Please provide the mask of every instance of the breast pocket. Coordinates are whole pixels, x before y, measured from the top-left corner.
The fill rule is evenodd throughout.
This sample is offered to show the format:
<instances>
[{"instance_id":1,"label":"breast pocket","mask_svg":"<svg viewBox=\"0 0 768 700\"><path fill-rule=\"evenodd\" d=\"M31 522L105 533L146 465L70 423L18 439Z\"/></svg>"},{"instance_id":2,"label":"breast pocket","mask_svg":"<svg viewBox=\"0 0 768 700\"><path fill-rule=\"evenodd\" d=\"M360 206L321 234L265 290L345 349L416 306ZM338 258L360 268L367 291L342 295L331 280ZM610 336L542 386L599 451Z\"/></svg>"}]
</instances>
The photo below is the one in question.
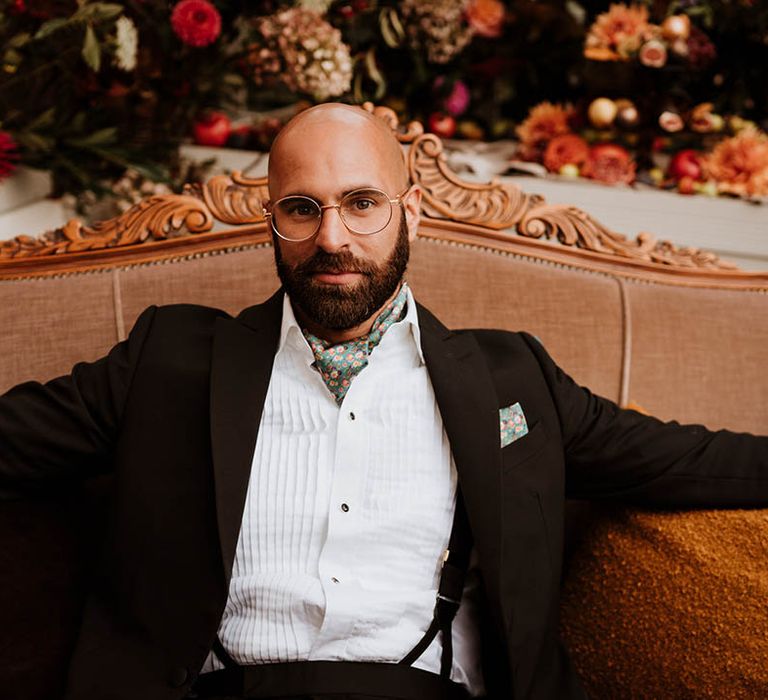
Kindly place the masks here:
<instances>
[{"instance_id":1,"label":"breast pocket","mask_svg":"<svg viewBox=\"0 0 768 700\"><path fill-rule=\"evenodd\" d=\"M541 452L545 446L547 441L545 429L542 423L538 421L529 431L525 436L519 438L502 449L502 463L505 471L514 469L527 460Z\"/></svg>"}]
</instances>

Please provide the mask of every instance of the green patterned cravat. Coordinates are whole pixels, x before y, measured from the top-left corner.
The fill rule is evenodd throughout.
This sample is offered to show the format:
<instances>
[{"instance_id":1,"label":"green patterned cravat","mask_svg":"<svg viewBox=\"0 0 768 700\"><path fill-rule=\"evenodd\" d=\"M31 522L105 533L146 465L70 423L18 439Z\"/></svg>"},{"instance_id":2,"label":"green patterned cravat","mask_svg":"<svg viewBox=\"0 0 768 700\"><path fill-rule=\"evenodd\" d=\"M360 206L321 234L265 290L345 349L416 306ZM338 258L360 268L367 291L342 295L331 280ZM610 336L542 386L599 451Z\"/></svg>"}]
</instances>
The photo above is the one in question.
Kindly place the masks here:
<instances>
[{"instance_id":1,"label":"green patterned cravat","mask_svg":"<svg viewBox=\"0 0 768 700\"><path fill-rule=\"evenodd\" d=\"M376 318L369 334L346 342L334 345L310 333L305 328L302 331L310 346L316 359L315 365L337 404L341 404L354 378L367 366L371 352L379 343L384 334L392 324L405 317L407 296L407 285L404 283L396 297L393 298Z\"/></svg>"}]
</instances>

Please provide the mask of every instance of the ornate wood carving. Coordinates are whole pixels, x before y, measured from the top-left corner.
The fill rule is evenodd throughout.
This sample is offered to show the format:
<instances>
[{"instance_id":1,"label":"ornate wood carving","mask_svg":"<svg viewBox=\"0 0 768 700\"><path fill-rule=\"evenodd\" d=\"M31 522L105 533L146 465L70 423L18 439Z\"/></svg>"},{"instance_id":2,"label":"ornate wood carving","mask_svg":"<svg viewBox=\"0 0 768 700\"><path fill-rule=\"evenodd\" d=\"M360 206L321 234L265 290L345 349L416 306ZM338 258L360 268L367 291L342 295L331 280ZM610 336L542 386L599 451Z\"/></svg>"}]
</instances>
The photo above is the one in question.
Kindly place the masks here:
<instances>
[{"instance_id":1,"label":"ornate wood carving","mask_svg":"<svg viewBox=\"0 0 768 700\"><path fill-rule=\"evenodd\" d=\"M450 169L443 153L443 145L439 138L431 134L424 134L414 140L408 152L408 167L412 181L420 185L423 193L423 211L428 216L464 222L498 230L514 227L528 210L543 201L542 196L524 194L518 187L494 181L488 184L476 184L463 181Z\"/></svg>"},{"instance_id":2,"label":"ornate wood carving","mask_svg":"<svg viewBox=\"0 0 768 700\"><path fill-rule=\"evenodd\" d=\"M565 245L637 260L690 268L725 269L736 269L735 265L722 261L713 253L692 248L680 248L667 241L659 241L650 233L641 233L633 240L608 228L580 209L572 206L548 205L541 201L527 210L515 228L520 235L536 238L556 237L559 242Z\"/></svg>"},{"instance_id":3,"label":"ornate wood carving","mask_svg":"<svg viewBox=\"0 0 768 700\"><path fill-rule=\"evenodd\" d=\"M0 260L26 257L54 255L133 245L149 240L159 240L179 235L207 233L212 230L215 221L236 225L251 224L263 221L262 204L268 197L265 178L251 179L235 173L231 176L215 176L206 183L188 186L182 194L154 195L141 201L119 216L87 227L75 218L62 227L45 233L38 237L20 236L0 243Z\"/></svg>"},{"instance_id":4,"label":"ornate wood carving","mask_svg":"<svg viewBox=\"0 0 768 700\"><path fill-rule=\"evenodd\" d=\"M677 246L667 241L658 241L652 234L642 233L633 240L613 231L576 207L547 204L541 195L524 193L514 184L495 181L481 185L464 181L448 166L440 138L425 133L422 125L415 121L401 127L395 111L365 102L363 108L381 119L392 128L400 142L408 146L406 161L411 180L421 186L423 193L423 212L425 217L469 224L528 238L552 238L564 245L632 260L674 267L716 270L736 269L712 253ZM74 219L62 227L37 237L22 236L0 243L0 262L16 258L53 255L135 245L145 241L210 232L217 221L229 225L248 225L263 221L262 205L268 198L266 178L249 178L237 172L229 176L215 176L206 183L187 187L183 194L150 196L116 218L89 227Z\"/></svg>"}]
</instances>

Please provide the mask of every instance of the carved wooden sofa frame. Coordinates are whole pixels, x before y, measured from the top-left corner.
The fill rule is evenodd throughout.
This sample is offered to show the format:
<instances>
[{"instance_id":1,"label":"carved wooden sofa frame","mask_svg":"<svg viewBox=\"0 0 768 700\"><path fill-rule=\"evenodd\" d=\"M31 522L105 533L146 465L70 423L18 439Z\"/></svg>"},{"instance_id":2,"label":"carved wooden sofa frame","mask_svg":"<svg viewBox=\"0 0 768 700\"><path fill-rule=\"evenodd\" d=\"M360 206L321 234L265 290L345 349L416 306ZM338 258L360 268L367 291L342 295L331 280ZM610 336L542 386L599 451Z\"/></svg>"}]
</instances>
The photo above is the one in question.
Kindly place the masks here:
<instances>
[{"instance_id":1,"label":"carved wooden sofa frame","mask_svg":"<svg viewBox=\"0 0 768 700\"><path fill-rule=\"evenodd\" d=\"M563 632L586 687L595 697L715 697L730 676L701 657L708 651L673 650L674 664L657 627L639 624L638 620L655 617L671 589L697 577L697 565L675 558L675 548L685 541L701 542L702 534L726 527L750 530L755 551L739 560L746 585L725 576L720 585L735 586L745 602L734 613L762 620L764 633L768 625L754 606L765 593L766 579L755 574L753 557L768 559L768 517L765 512L720 514L698 513L671 516L612 509L590 517L591 533L573 560L564 587ZM618 282L627 329L630 310L625 287L628 283L658 284L673 288L748 293L751 300L768 292L768 273L739 271L706 251L678 247L644 232L633 239L614 232L577 207L551 204L508 183L473 184L462 181L446 164L441 141L414 122L402 128L391 109L363 106L389 123L407 149L407 163L411 180L423 190L423 216L419 239L470 251L480 249L524 261L608 277ZM21 236L0 243L0 284L183 260L271 246L271 236L263 217L263 203L268 198L266 178L252 179L237 173L187 187L182 194L153 195L114 219L88 227L77 220L37 237ZM756 638L753 630L746 644L735 629L714 637L716 642L726 641L730 648L716 650L732 667L739 680L728 685L730 697L758 697L760 688L768 694L768 663L752 664L755 655L768 659L768 642ZM629 373L633 339L627 330L621 347L619 404L630 404ZM639 547L652 562L645 568L626 570L626 555ZM657 571L676 570L678 575L659 582ZM124 323L118 317L118 336L125 337ZM593 614L597 606L605 610L603 616ZM65 613L76 619L75 608Z\"/></svg>"}]
</instances>

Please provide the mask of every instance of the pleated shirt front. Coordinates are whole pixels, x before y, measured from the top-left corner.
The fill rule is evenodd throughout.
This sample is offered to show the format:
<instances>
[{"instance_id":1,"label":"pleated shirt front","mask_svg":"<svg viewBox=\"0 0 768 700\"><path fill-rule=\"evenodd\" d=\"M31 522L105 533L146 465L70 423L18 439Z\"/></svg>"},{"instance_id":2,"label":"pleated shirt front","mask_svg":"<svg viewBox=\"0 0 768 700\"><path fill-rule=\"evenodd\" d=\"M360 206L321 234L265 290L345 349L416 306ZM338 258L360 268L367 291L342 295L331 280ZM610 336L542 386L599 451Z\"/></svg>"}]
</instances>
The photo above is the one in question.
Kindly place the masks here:
<instances>
[{"instance_id":1,"label":"pleated shirt front","mask_svg":"<svg viewBox=\"0 0 768 700\"><path fill-rule=\"evenodd\" d=\"M441 560L449 538L456 496L456 471L421 349L416 305L409 290L406 316L388 330L371 354L368 366L355 379L339 406L313 366L314 358L285 296L280 339L259 430L229 590L219 634L226 649L241 664L318 660L398 662L418 642L432 619ZM455 621L453 679L476 691L480 687L478 643L468 601ZM438 638L413 666L439 672L441 646ZM221 667L211 655L202 671Z\"/></svg>"}]
</instances>

